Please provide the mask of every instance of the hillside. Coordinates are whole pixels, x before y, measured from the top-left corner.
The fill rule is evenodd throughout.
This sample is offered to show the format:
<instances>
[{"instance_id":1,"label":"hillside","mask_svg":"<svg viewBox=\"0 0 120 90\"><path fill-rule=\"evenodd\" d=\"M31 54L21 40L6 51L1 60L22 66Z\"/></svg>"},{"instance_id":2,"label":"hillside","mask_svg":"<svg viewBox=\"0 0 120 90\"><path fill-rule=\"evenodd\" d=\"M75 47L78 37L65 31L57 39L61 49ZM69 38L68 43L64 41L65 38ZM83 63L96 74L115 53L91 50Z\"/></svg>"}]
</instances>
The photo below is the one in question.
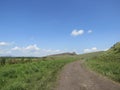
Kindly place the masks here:
<instances>
[{"instance_id":1,"label":"hillside","mask_svg":"<svg viewBox=\"0 0 120 90\"><path fill-rule=\"evenodd\" d=\"M69 56L78 55L74 52L70 53L72 52L65 52L67 53L63 53L51 55L49 56Z\"/></svg>"},{"instance_id":2,"label":"hillside","mask_svg":"<svg viewBox=\"0 0 120 90\"><path fill-rule=\"evenodd\" d=\"M106 51L101 54L97 55L99 56L88 58L88 59L86 63L87 66L96 71L99 73L101 73L103 75L107 76L109 78L114 79L112 80L116 81L120 83L120 42L119 42L115 44L110 48L110 49Z\"/></svg>"},{"instance_id":3,"label":"hillside","mask_svg":"<svg viewBox=\"0 0 120 90\"><path fill-rule=\"evenodd\" d=\"M118 42L112 46L107 52L110 52L116 54L120 54L120 42Z\"/></svg>"}]
</instances>

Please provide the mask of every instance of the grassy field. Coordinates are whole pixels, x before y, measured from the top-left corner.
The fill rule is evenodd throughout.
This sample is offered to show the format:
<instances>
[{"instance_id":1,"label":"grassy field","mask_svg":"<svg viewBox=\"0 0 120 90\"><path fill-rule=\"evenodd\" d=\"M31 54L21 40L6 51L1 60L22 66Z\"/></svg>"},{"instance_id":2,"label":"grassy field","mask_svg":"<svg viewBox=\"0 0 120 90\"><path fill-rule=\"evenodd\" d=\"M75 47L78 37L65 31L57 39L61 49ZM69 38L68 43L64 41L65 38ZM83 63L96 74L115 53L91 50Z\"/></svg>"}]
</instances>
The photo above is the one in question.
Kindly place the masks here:
<instances>
[{"instance_id":1,"label":"grassy field","mask_svg":"<svg viewBox=\"0 0 120 90\"><path fill-rule=\"evenodd\" d=\"M35 61L24 63L26 62L22 63L20 63L24 61L22 60L21 62L13 64L6 63L5 65L1 65L0 68L0 90L50 90L54 87L56 79L57 79L57 75L58 73L64 65L71 62L75 60L77 60L76 56L55 56L53 57L49 57L39 58L35 59ZM19 59L18 57L17 59Z\"/></svg>"},{"instance_id":2,"label":"grassy field","mask_svg":"<svg viewBox=\"0 0 120 90\"><path fill-rule=\"evenodd\" d=\"M90 57L89 59L89 56L86 62L86 65L93 70L99 72L97 73L102 73L100 74L104 75L113 80L120 83L120 43L115 44L112 48L111 47L108 51L100 53L96 56ZM95 53L94 53L92 54L97 54Z\"/></svg>"},{"instance_id":3,"label":"grassy field","mask_svg":"<svg viewBox=\"0 0 120 90\"><path fill-rule=\"evenodd\" d=\"M64 65L68 63L72 62L76 60L86 60L85 65L93 70L114 80L120 83L120 43L117 43L107 51L105 52L97 52L79 55L61 55L49 56L40 58L34 57L15 57L1 57L0 60L0 90L51 90L54 88L57 77L59 72Z\"/></svg>"}]
</instances>

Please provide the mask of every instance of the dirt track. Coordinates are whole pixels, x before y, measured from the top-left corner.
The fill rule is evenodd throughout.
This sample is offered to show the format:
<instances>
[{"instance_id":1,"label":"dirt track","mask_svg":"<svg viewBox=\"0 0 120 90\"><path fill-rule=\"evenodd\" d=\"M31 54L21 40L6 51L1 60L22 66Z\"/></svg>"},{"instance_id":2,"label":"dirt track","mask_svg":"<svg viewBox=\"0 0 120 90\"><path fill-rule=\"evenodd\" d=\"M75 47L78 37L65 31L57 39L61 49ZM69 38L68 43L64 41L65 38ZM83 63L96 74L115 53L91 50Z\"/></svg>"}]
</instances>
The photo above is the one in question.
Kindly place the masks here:
<instances>
[{"instance_id":1,"label":"dirt track","mask_svg":"<svg viewBox=\"0 0 120 90\"><path fill-rule=\"evenodd\" d=\"M59 79L57 88L54 90L120 90L120 85L116 83L112 82L114 81L109 80L106 78L96 74L97 73L95 73L91 71L90 71L84 67L83 62L84 61L77 61L72 63L71 63L67 65L63 68L63 70L60 75L60 78Z\"/></svg>"}]
</instances>

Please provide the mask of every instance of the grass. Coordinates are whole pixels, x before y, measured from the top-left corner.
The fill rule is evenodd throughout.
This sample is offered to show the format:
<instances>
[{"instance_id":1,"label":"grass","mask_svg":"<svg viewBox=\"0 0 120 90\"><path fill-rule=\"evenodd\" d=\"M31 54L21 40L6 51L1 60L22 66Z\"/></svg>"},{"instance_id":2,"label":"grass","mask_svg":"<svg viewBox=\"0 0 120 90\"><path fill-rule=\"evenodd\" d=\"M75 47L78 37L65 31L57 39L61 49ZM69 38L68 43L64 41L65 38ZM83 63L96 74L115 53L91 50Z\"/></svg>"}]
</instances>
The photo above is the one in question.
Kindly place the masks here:
<instances>
[{"instance_id":1,"label":"grass","mask_svg":"<svg viewBox=\"0 0 120 90\"><path fill-rule=\"evenodd\" d=\"M59 72L64 65L73 61L77 59L76 57L72 56L64 56L58 57L60 56L55 56L53 57L48 57L43 60L37 60L37 62L22 63L12 64L8 65L10 64L5 64L5 65L0 67L0 90L50 90L54 87L55 81L56 81L58 72Z\"/></svg>"},{"instance_id":2,"label":"grass","mask_svg":"<svg viewBox=\"0 0 120 90\"><path fill-rule=\"evenodd\" d=\"M88 58L86 62L86 65L93 70L98 72L99 73L100 73L105 76L115 81L120 83L120 54L119 53L117 54L112 53L108 51L106 52L105 52L95 57Z\"/></svg>"},{"instance_id":3,"label":"grass","mask_svg":"<svg viewBox=\"0 0 120 90\"><path fill-rule=\"evenodd\" d=\"M62 67L66 64L76 60L86 60L86 66L87 66L93 70L114 80L120 83L120 45L118 42L116 46L115 44L111 49L106 52L97 52L80 55L62 55L42 57L43 58L19 57L15 58L9 57L1 57L0 60L0 90L53 90L53 89L56 84L55 84L57 77L58 74Z\"/></svg>"}]
</instances>

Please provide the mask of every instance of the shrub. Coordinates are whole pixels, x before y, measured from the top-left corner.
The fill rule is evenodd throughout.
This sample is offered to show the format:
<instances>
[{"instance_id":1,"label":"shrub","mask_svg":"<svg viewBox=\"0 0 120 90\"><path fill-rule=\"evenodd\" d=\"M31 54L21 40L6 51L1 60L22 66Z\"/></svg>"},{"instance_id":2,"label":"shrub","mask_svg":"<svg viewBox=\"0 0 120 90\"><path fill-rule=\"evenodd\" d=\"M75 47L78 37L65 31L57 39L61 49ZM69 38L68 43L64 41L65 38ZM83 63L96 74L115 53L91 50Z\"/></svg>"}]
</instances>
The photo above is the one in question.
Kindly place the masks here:
<instances>
[{"instance_id":1,"label":"shrub","mask_svg":"<svg viewBox=\"0 0 120 90\"><path fill-rule=\"evenodd\" d=\"M4 58L0 58L0 63L1 65L5 65L6 63L6 58L2 57Z\"/></svg>"}]
</instances>

